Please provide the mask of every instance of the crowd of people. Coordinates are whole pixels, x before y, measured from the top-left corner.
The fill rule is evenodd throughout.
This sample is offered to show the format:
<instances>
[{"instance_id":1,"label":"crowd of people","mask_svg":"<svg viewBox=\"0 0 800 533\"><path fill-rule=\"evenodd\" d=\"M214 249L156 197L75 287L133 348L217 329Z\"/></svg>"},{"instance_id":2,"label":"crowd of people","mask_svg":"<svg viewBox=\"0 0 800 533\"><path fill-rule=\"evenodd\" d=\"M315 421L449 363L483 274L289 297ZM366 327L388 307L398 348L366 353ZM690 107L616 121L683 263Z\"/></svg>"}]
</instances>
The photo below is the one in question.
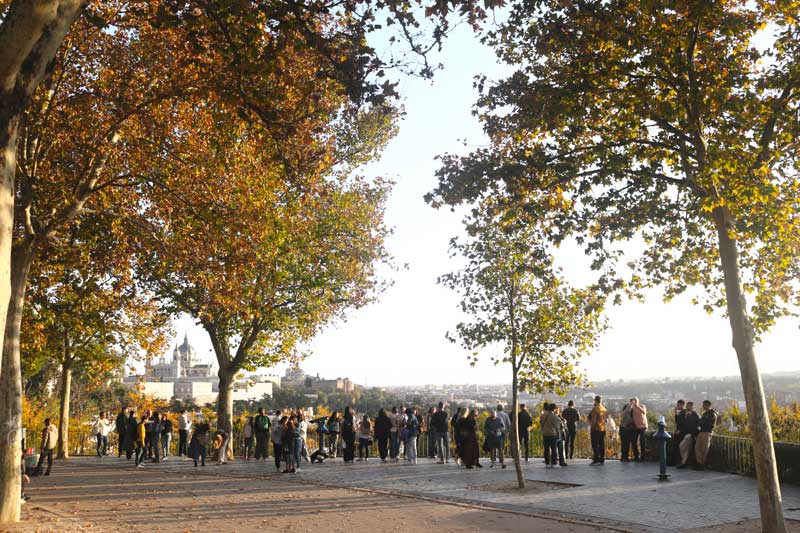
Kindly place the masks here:
<instances>
[{"instance_id":1,"label":"crowd of people","mask_svg":"<svg viewBox=\"0 0 800 533\"><path fill-rule=\"evenodd\" d=\"M341 456L346 464L369 460L376 445L379 461L416 464L420 438L427 439L427 455L443 464L452 460L467 469L482 468L481 455L488 458L490 467L506 468L506 445L512 433L512 418L502 405L490 410L480 427L478 409L460 407L452 415L441 401L423 413L415 407L398 406L387 410L379 409L374 419L367 414L357 415L351 406L308 421L302 410L266 412L263 408L237 428L243 460L269 460L271 451L276 471L290 474L299 471L303 463L322 463L328 458ZM546 468L565 467L574 456L578 424L584 422L589 426L593 466L605 463L606 435L618 432L621 442L620 461L644 461L648 423L647 408L635 397L625 404L618 416L619 427L598 395L591 410L582 415L570 400L565 407L547 401L543 404L539 418ZM109 433L116 431L118 435L117 455L133 461L141 469L148 460L157 463L170 456L175 427L170 417L158 411L147 410L138 415L134 409L123 407L113 421L102 411L93 424L97 456L103 458L109 454ZM696 412L692 403L679 400L674 412L675 422L670 461L679 468L704 468L714 428L719 418L708 400L704 401L701 414ZM193 460L195 466L205 466L208 455L220 465L227 462L232 435L220 428L211 433L210 423L201 419L195 421L185 409L177 415L177 455ZM50 475L58 434L56 426L48 418L43 429L37 473L42 474L43 464L47 461L46 475ZM521 458L529 462L530 434L535 420L524 403L517 413ZM311 454L308 448L312 431L316 436L316 448Z\"/></svg>"}]
</instances>

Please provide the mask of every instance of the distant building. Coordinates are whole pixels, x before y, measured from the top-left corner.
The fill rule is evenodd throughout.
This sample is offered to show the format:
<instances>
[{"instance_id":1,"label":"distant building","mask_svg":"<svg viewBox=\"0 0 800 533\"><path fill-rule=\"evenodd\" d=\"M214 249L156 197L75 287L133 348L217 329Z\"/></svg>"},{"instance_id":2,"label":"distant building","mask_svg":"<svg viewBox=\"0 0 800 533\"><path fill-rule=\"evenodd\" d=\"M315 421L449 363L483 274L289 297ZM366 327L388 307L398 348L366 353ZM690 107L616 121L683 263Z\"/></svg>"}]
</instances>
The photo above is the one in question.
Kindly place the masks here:
<instances>
[{"instance_id":1,"label":"distant building","mask_svg":"<svg viewBox=\"0 0 800 533\"><path fill-rule=\"evenodd\" d=\"M217 374L218 368L215 361L210 364L202 363L193 345L189 345L187 333L181 346L176 345L172 355L172 359L168 362L162 356L156 364L146 365L145 375L124 377L123 383L136 388L146 394L168 400L174 398L186 401L190 400L201 404L215 401L218 394L219 378Z\"/></svg>"},{"instance_id":2,"label":"distant building","mask_svg":"<svg viewBox=\"0 0 800 533\"><path fill-rule=\"evenodd\" d=\"M344 378L338 377L334 379L322 379L318 374L315 376L310 376L297 365L293 365L287 369L282 380L283 386L289 386L317 390L327 392L341 392L350 393L354 391L356 387L354 383L347 377Z\"/></svg>"}]
</instances>

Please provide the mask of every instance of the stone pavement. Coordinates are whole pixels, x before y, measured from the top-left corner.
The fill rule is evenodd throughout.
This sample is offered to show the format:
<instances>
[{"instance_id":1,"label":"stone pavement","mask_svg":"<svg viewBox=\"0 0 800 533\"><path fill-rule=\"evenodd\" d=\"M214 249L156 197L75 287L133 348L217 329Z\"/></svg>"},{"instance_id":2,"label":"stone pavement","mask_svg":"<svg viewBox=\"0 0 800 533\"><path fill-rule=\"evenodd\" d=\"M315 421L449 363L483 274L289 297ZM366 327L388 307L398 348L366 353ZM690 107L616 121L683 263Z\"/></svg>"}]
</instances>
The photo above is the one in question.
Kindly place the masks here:
<instances>
[{"instance_id":1,"label":"stone pavement","mask_svg":"<svg viewBox=\"0 0 800 533\"><path fill-rule=\"evenodd\" d=\"M326 485L371 490L389 494L405 495L480 506L494 509L547 516L560 516L623 529L650 531L704 530L713 526L758 520L759 512L755 479L720 472L670 469L671 479L667 482L657 482L658 465L651 463L624 463L609 460L603 466L591 466L587 460L576 460L567 468L546 469L539 458L524 465L525 478L532 487L522 493L515 491L515 473L512 464L505 470L489 468L489 461L483 460L484 469L465 470L453 464L440 465L429 459L422 459L414 466L403 463L383 464L374 458L366 463L344 464L339 460L331 460L322 465L304 465L301 471L293 475L284 475L300 481L309 481ZM275 472L272 460L262 463L238 461L224 466L207 467L236 477ZM800 521L800 487L784 485L782 489L786 518ZM158 467L173 470L194 470L190 462L175 460Z\"/></svg>"},{"instance_id":2,"label":"stone pavement","mask_svg":"<svg viewBox=\"0 0 800 533\"><path fill-rule=\"evenodd\" d=\"M401 463L382 464L377 460L345 466L341 460L331 460L322 465L305 465L297 474L276 474L273 462L235 461L227 465L195 468L189 460L174 458L138 469L124 460L85 457L56 462L53 477L35 478L29 492L33 501L22 508L29 523L7 529L0 526L0 532L67 531L164 531L178 533L208 531L372 531L376 529L409 533L436 531L549 531L553 532L640 531L746 532L759 530L755 480L735 475L671 469L672 480L662 483L656 481L657 466L651 463L621 463L609 460L604 466L591 466L585 461L575 461L568 468L547 470L539 458L524 466L528 487L523 493L515 489L514 467L489 469L487 460L483 469L469 470L424 459L414 466ZM800 533L800 487L784 486L783 492L790 533Z\"/></svg>"}]
</instances>

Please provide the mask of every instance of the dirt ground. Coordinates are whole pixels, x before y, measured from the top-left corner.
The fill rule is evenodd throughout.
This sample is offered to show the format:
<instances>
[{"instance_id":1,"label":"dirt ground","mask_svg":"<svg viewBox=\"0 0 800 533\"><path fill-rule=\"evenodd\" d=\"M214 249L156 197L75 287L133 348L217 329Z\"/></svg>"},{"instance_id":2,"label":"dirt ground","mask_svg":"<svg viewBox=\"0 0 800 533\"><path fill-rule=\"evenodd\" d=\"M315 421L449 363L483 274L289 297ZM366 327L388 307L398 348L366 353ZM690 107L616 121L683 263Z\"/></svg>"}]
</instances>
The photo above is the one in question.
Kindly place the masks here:
<instances>
[{"instance_id":1,"label":"dirt ground","mask_svg":"<svg viewBox=\"0 0 800 533\"><path fill-rule=\"evenodd\" d=\"M23 522L13 526L0 526L0 532L18 533L51 532L169 532L182 533L219 532L230 533L243 532L397 532L408 533L453 532L571 532L626 531L598 526L429 501L297 482L288 476L228 477L219 467L210 467L201 472L173 473L144 469L138 470L112 459L101 466L88 468L77 463L57 463L52 476L36 478L27 491L32 500L23 506ZM750 522L703 530L724 533L740 533L759 530L758 524ZM792 522L789 531L800 533L800 523Z\"/></svg>"},{"instance_id":2,"label":"dirt ground","mask_svg":"<svg viewBox=\"0 0 800 533\"><path fill-rule=\"evenodd\" d=\"M604 528L454 505L295 482L287 476L270 475L259 478L225 477L214 475L186 475L134 469L125 464L93 469L77 468L58 462L52 476L35 478L28 491L31 500L23 506L23 522L13 526L0 526L0 531L12 533L57 532L173 532L180 533L221 532L229 533L261 531L278 532L396 532L411 533L487 531L492 532L533 531L560 533L610 531ZM219 469L209 466L208 473Z\"/></svg>"}]
</instances>

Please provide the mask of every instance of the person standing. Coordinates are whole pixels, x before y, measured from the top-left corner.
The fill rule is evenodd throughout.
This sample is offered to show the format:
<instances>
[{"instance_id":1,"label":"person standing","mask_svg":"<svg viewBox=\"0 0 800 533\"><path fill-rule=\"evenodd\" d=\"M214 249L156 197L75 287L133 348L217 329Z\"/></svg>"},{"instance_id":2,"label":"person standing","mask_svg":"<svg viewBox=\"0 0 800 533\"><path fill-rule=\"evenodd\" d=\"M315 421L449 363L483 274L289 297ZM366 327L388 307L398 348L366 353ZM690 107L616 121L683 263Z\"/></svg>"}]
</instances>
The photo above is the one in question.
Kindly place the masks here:
<instances>
[{"instance_id":1,"label":"person standing","mask_svg":"<svg viewBox=\"0 0 800 533\"><path fill-rule=\"evenodd\" d=\"M505 468L504 458L505 442L507 442L512 429L511 421L509 416L502 405L498 404L496 413L498 418L500 419L503 425L501 436L500 434L499 450L501 466Z\"/></svg>"},{"instance_id":2,"label":"person standing","mask_svg":"<svg viewBox=\"0 0 800 533\"><path fill-rule=\"evenodd\" d=\"M305 415L300 409L296 413L296 424L301 446L300 447L300 457L308 463L310 460L310 455L307 448L308 428L309 426L305 419ZM298 458L298 469L300 463Z\"/></svg>"},{"instance_id":3,"label":"person standing","mask_svg":"<svg viewBox=\"0 0 800 533\"><path fill-rule=\"evenodd\" d=\"M376 417L374 427L374 435L377 442L379 455L383 463L387 463L388 448L391 432L392 424L391 420L383 408L380 408Z\"/></svg>"},{"instance_id":4,"label":"person standing","mask_svg":"<svg viewBox=\"0 0 800 533\"><path fill-rule=\"evenodd\" d=\"M403 417L398 412L397 406L393 406L389 418L391 423L390 434L390 458L394 461L398 461L399 459L400 437Z\"/></svg>"},{"instance_id":5,"label":"person standing","mask_svg":"<svg viewBox=\"0 0 800 533\"><path fill-rule=\"evenodd\" d=\"M529 445L530 429L533 422L531 414L528 411L525 404L520 404L518 416L518 432L521 449L520 457L524 454L525 463L529 461Z\"/></svg>"},{"instance_id":6,"label":"person standing","mask_svg":"<svg viewBox=\"0 0 800 533\"><path fill-rule=\"evenodd\" d=\"M147 436L149 440L148 447L151 453L149 458L156 463L160 463L161 457L161 452L160 448L162 427L161 414L157 411L152 414L150 422L149 431Z\"/></svg>"},{"instance_id":7,"label":"person standing","mask_svg":"<svg viewBox=\"0 0 800 533\"><path fill-rule=\"evenodd\" d=\"M355 456L356 423L352 408L353 407L347 406L344 411L341 427L341 432L343 451L343 457L345 464L349 464L353 463Z\"/></svg>"},{"instance_id":8,"label":"person standing","mask_svg":"<svg viewBox=\"0 0 800 533\"><path fill-rule=\"evenodd\" d=\"M128 418L126 422L126 459L130 460L134 453L136 446L136 442L138 438L138 430L139 420L137 420L134 409L130 409Z\"/></svg>"},{"instance_id":9,"label":"person standing","mask_svg":"<svg viewBox=\"0 0 800 533\"><path fill-rule=\"evenodd\" d=\"M153 457L152 451L153 441L153 411L149 409L145 411L144 416L146 417L145 428L145 455L148 460L151 460Z\"/></svg>"},{"instance_id":10,"label":"person standing","mask_svg":"<svg viewBox=\"0 0 800 533\"><path fill-rule=\"evenodd\" d=\"M463 443L464 445L462 426L468 415L467 409L461 406L451 420L450 423L453 433L453 438L455 445L455 450L454 454L456 463L459 467L462 463L462 459Z\"/></svg>"},{"instance_id":11,"label":"person standing","mask_svg":"<svg viewBox=\"0 0 800 533\"><path fill-rule=\"evenodd\" d=\"M47 459L47 469L44 473L45 476L49 476L51 472L53 461L53 454L57 444L58 438L58 428L52 423L50 418L46 418L44 422L40 447L40 454L36 470L37 474L41 474L44 460Z\"/></svg>"},{"instance_id":12,"label":"person standing","mask_svg":"<svg viewBox=\"0 0 800 533\"><path fill-rule=\"evenodd\" d=\"M461 462L468 469L483 468L479 461L480 453L480 449L477 434L477 410L473 408L467 413L465 410L465 416L458 424L462 442L460 454Z\"/></svg>"},{"instance_id":13,"label":"person standing","mask_svg":"<svg viewBox=\"0 0 800 533\"><path fill-rule=\"evenodd\" d=\"M502 468L506 468L502 450L502 438L504 427L502 419L497 416L496 410L490 409L488 417L484 423L484 436L485 440L484 449L489 452L491 461L490 468L493 468L498 457Z\"/></svg>"},{"instance_id":14,"label":"person standing","mask_svg":"<svg viewBox=\"0 0 800 533\"><path fill-rule=\"evenodd\" d=\"M543 439L544 451L544 459L546 468L554 468L557 463L558 457L558 449L557 444L560 427L560 419L554 411L555 404L545 402L543 406L543 412L541 418L541 430Z\"/></svg>"},{"instance_id":15,"label":"person standing","mask_svg":"<svg viewBox=\"0 0 800 533\"><path fill-rule=\"evenodd\" d=\"M567 434L566 421L563 417L558 406L554 403L550 405L554 413L558 418L559 424L557 440L558 462L559 466L564 467L568 466L565 460L565 443L567 439Z\"/></svg>"},{"instance_id":16,"label":"person standing","mask_svg":"<svg viewBox=\"0 0 800 533\"><path fill-rule=\"evenodd\" d=\"M634 429L630 402L623 405L621 413L620 420L619 433L621 441L621 456L620 460L623 462L629 462L630 449L632 436L634 433L635 429Z\"/></svg>"},{"instance_id":17,"label":"person standing","mask_svg":"<svg viewBox=\"0 0 800 533\"><path fill-rule=\"evenodd\" d=\"M631 399L631 416L633 421L634 431L632 442L634 456L636 461L643 461L645 458L645 435L648 428L647 413L646 406L640 403L639 399L635 397Z\"/></svg>"},{"instance_id":18,"label":"person standing","mask_svg":"<svg viewBox=\"0 0 800 533\"><path fill-rule=\"evenodd\" d=\"M243 459L247 461L253 457L255 442L254 417L248 417L242 432L243 442Z\"/></svg>"},{"instance_id":19,"label":"person standing","mask_svg":"<svg viewBox=\"0 0 800 533\"><path fill-rule=\"evenodd\" d=\"M567 459L574 459L574 454L575 440L577 432L577 424L580 420L580 414L574 406L574 400L569 400L567 408L562 411L562 416L566 422L567 436L566 434L565 453Z\"/></svg>"},{"instance_id":20,"label":"person standing","mask_svg":"<svg viewBox=\"0 0 800 533\"><path fill-rule=\"evenodd\" d=\"M435 431L434 431L431 423L433 418L437 411L437 407L434 406L429 408L429 410L424 420L424 424L421 424L421 428L424 428L427 442L428 458L433 459L437 457L437 453L435 435Z\"/></svg>"},{"instance_id":21,"label":"person standing","mask_svg":"<svg viewBox=\"0 0 800 533\"><path fill-rule=\"evenodd\" d=\"M330 456L335 458L337 455L339 440L340 426L341 426L338 413L339 412L333 411L328 419L327 425L328 431L328 443Z\"/></svg>"},{"instance_id":22,"label":"person standing","mask_svg":"<svg viewBox=\"0 0 800 533\"><path fill-rule=\"evenodd\" d=\"M252 429L255 437L255 451L254 458L257 460L262 459L266 460L268 457L268 445L270 428L271 422L269 418L266 414L264 408L259 408L258 413L253 420L253 425Z\"/></svg>"},{"instance_id":23,"label":"person standing","mask_svg":"<svg viewBox=\"0 0 800 533\"><path fill-rule=\"evenodd\" d=\"M173 430L173 423L166 415L162 415L161 445L162 458L166 459L170 455Z\"/></svg>"},{"instance_id":24,"label":"person standing","mask_svg":"<svg viewBox=\"0 0 800 533\"><path fill-rule=\"evenodd\" d=\"M700 417L699 430L695 447L695 454L696 464L695 469L703 471L706 467L706 462L711 443L711 439L713 432L718 420L718 415L715 410L711 407L712 403L708 400L704 400L702 404L703 412Z\"/></svg>"},{"instance_id":25,"label":"person standing","mask_svg":"<svg viewBox=\"0 0 800 533\"><path fill-rule=\"evenodd\" d=\"M681 430L682 437L679 447L681 461L677 468L681 469L686 468L695 444L700 428L700 417L694 409L693 402L690 401L685 404L685 409L683 419L683 424Z\"/></svg>"},{"instance_id":26,"label":"person standing","mask_svg":"<svg viewBox=\"0 0 800 533\"><path fill-rule=\"evenodd\" d=\"M444 464L449 462L450 454L450 447L448 425L450 416L445 407L443 402L439 402L437 409L432 418L429 430L434 432L434 439L438 452L439 464Z\"/></svg>"},{"instance_id":27,"label":"person standing","mask_svg":"<svg viewBox=\"0 0 800 533\"><path fill-rule=\"evenodd\" d=\"M594 405L589 415L590 429L593 457L592 465L604 464L605 454L605 440L607 409L603 406L601 396L597 395L594 400Z\"/></svg>"},{"instance_id":28,"label":"person standing","mask_svg":"<svg viewBox=\"0 0 800 533\"><path fill-rule=\"evenodd\" d=\"M372 439L372 423L369 418L368 415L364 414L359 425L358 436L359 445L358 456L358 461L367 461L370 454Z\"/></svg>"},{"instance_id":29,"label":"person standing","mask_svg":"<svg viewBox=\"0 0 800 533\"><path fill-rule=\"evenodd\" d=\"M192 436L188 451L190 456L194 462L194 466L197 467L199 462L205 468L205 461L209 440L210 425L207 422L201 421L196 426Z\"/></svg>"},{"instance_id":30,"label":"person standing","mask_svg":"<svg viewBox=\"0 0 800 533\"><path fill-rule=\"evenodd\" d=\"M679 464L680 458L680 443L683 438L682 430L684 429L686 413L685 408L685 402L683 399L679 399L674 410L675 431L672 435L672 443L668 460L668 466L673 466Z\"/></svg>"},{"instance_id":31,"label":"person standing","mask_svg":"<svg viewBox=\"0 0 800 533\"><path fill-rule=\"evenodd\" d=\"M178 418L179 444L178 452L180 457L188 456L188 435L192 425L191 420L186 410L182 409Z\"/></svg>"},{"instance_id":32,"label":"person standing","mask_svg":"<svg viewBox=\"0 0 800 533\"><path fill-rule=\"evenodd\" d=\"M405 457L408 462L413 465L417 465L417 441L420 431L420 423L415 408L409 408L406 412L406 417L405 428L407 432L405 446Z\"/></svg>"},{"instance_id":33,"label":"person standing","mask_svg":"<svg viewBox=\"0 0 800 533\"><path fill-rule=\"evenodd\" d=\"M108 435L113 429L113 423L107 419L107 416L105 412L100 412L99 417L93 425L93 431L96 436L96 452L98 457L102 459L107 454L108 442Z\"/></svg>"},{"instance_id":34,"label":"person standing","mask_svg":"<svg viewBox=\"0 0 800 533\"><path fill-rule=\"evenodd\" d=\"M147 424L149 421L149 416L145 413L137 425L135 443L136 447L135 452L135 466L138 468L143 468L146 451L147 429Z\"/></svg>"},{"instance_id":35,"label":"person standing","mask_svg":"<svg viewBox=\"0 0 800 533\"><path fill-rule=\"evenodd\" d=\"M126 439L127 411L127 407L122 407L116 418L115 425L116 431L118 435L118 443L117 447L118 453L118 458L121 458L123 452L127 447Z\"/></svg>"},{"instance_id":36,"label":"person standing","mask_svg":"<svg viewBox=\"0 0 800 533\"><path fill-rule=\"evenodd\" d=\"M276 472L280 472L280 464L283 453L282 451L284 444L286 428L286 425L288 421L288 417L284 416L278 421L272 423L270 436L273 446L273 450Z\"/></svg>"}]
</instances>

